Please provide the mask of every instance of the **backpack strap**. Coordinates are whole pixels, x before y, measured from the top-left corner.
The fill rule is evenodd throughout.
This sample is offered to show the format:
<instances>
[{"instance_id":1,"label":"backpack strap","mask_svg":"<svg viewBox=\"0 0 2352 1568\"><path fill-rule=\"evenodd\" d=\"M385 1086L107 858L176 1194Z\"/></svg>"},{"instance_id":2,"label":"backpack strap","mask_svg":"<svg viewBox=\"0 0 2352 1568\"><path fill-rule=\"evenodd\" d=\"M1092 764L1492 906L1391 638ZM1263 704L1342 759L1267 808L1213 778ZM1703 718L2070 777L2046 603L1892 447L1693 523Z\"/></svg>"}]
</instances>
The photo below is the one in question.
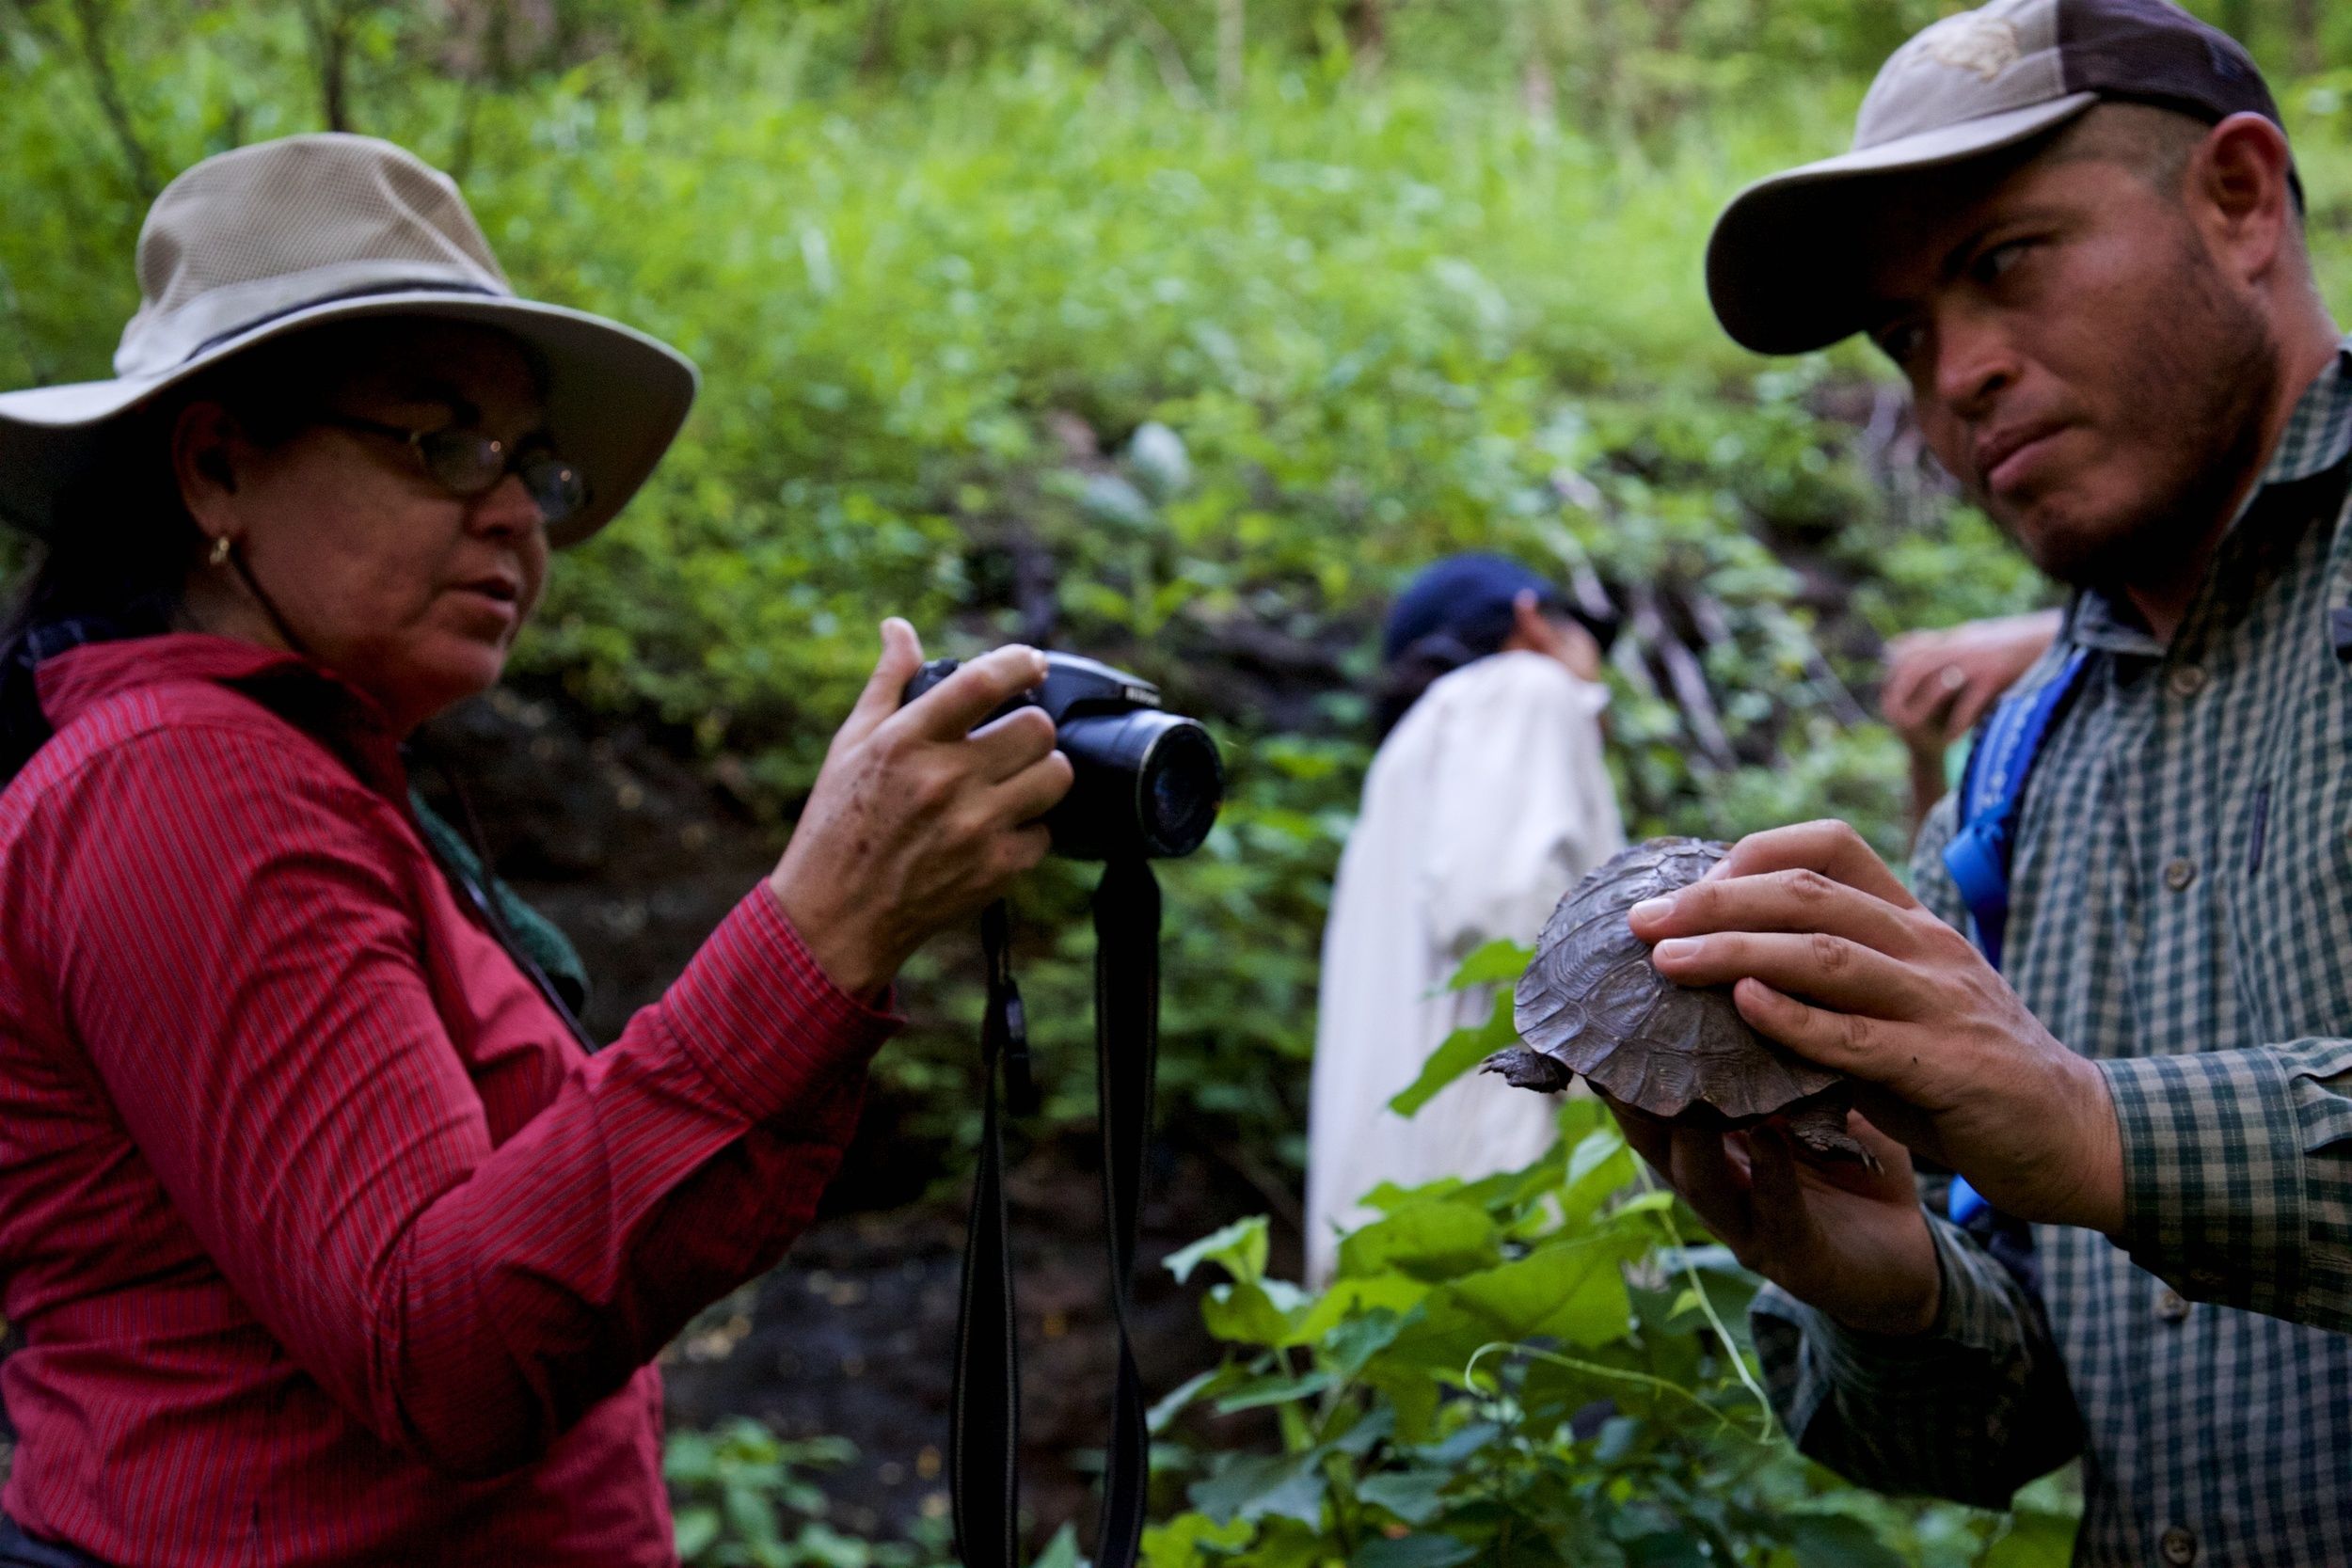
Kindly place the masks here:
<instances>
[{"instance_id":1,"label":"backpack strap","mask_svg":"<svg viewBox=\"0 0 2352 1568\"><path fill-rule=\"evenodd\" d=\"M2010 899L2011 863L2025 793L2043 742L2082 685L2090 651L2080 647L2070 653L2053 677L2033 689L2004 696L1982 725L1964 767L1959 796L1960 827L1941 853L1945 864L1969 911L1972 939L1996 971L2001 966ZM1980 1213L2000 1224L1984 1198L1963 1178L1954 1176L1947 1196L1947 1212L1953 1223L1964 1226Z\"/></svg>"},{"instance_id":2,"label":"backpack strap","mask_svg":"<svg viewBox=\"0 0 2352 1568\"><path fill-rule=\"evenodd\" d=\"M2047 734L2079 689L2090 652L2079 647L2069 655L2054 676L2033 690L2004 697L1980 730L1963 771L1959 799L1960 825L1941 857L1968 910L1975 942L1996 970L2001 966L2015 832L2027 783Z\"/></svg>"}]
</instances>

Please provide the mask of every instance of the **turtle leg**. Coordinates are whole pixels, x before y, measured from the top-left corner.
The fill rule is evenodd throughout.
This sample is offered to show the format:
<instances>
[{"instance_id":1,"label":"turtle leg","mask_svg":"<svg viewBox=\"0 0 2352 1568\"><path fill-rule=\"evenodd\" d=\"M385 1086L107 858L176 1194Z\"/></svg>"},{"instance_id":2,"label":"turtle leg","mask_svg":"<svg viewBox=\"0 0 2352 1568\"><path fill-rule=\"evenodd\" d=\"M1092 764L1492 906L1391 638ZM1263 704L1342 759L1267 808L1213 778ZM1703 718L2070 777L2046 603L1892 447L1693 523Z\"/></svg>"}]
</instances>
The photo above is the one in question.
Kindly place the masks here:
<instances>
[{"instance_id":1,"label":"turtle leg","mask_svg":"<svg viewBox=\"0 0 2352 1568\"><path fill-rule=\"evenodd\" d=\"M1513 1086L1549 1093L1565 1089L1573 1079L1572 1072L1553 1057L1522 1046L1513 1046L1491 1054L1482 1065L1481 1071L1501 1074Z\"/></svg>"},{"instance_id":2,"label":"turtle leg","mask_svg":"<svg viewBox=\"0 0 2352 1568\"><path fill-rule=\"evenodd\" d=\"M1838 1102L1816 1102L1798 1106L1777 1118L1802 1148L1821 1160L1831 1162L1859 1162L1874 1172L1880 1167L1874 1156L1846 1132L1847 1106Z\"/></svg>"}]
</instances>

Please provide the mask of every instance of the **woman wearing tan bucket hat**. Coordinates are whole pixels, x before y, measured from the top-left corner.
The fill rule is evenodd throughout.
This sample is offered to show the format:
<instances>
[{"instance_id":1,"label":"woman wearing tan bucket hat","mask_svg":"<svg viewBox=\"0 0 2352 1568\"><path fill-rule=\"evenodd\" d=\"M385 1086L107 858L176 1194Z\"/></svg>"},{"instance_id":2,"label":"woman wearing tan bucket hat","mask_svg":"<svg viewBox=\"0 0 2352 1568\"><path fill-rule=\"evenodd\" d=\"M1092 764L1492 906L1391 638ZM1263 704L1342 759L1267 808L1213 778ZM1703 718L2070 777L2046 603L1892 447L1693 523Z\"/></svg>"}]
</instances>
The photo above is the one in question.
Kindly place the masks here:
<instances>
[{"instance_id":1,"label":"woman wearing tan bucket hat","mask_svg":"<svg viewBox=\"0 0 2352 1568\"><path fill-rule=\"evenodd\" d=\"M298 136L207 160L159 197L138 246L142 298L108 381L0 395L0 513L43 545L0 662L0 1307L24 1337L0 1383L20 1437L0 1525L0 1564L669 1563L675 1557L660 1478L659 1349L698 1307L771 1264L808 1217L855 1121L866 1064L895 1022L877 1003L904 956L1043 854L1037 818L1068 785L1048 722L1029 709L966 738L971 725L1043 673L1033 651L1000 649L901 710L896 698L921 655L905 623L889 622L875 676L839 735L781 863L721 925L667 994L593 1056L493 885L457 854L436 854L405 787L398 745L421 719L490 685L540 592L548 554L609 522L660 460L693 397L693 369L669 348L612 322L515 297L452 182L394 146L356 136Z\"/></svg>"}]
</instances>

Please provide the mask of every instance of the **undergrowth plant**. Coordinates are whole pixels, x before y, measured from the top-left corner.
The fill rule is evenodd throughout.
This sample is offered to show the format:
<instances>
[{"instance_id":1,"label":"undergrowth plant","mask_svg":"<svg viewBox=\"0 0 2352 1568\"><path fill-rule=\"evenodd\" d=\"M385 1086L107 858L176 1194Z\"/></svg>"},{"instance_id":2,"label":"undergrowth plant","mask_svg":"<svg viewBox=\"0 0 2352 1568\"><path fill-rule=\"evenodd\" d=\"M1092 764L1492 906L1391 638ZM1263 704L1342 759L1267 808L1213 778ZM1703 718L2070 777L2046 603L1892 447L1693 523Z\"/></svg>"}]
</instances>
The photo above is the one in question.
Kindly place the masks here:
<instances>
[{"instance_id":1,"label":"undergrowth plant","mask_svg":"<svg viewBox=\"0 0 2352 1568\"><path fill-rule=\"evenodd\" d=\"M1227 1356L1168 1398L1156 1414L1164 1427L1182 1407L1202 1404L1218 1416L1272 1409L1281 1438L1275 1451L1178 1446L1169 1467L1187 1477L1186 1507L1146 1537L1151 1568L1452 1568L1464 1563L1574 1568L1887 1568L1905 1563L1996 1568L2061 1568L2072 1551L2073 1508L2055 1483L2037 1484L2007 1516L1944 1504L1901 1504L1855 1490L1799 1457L1777 1430L1752 1367L1744 1309L1756 1286L1675 1198L1638 1180L1633 1156L1595 1101L1564 1105L1560 1144L1530 1167L1492 1177L1371 1194L1379 1216L1343 1242L1334 1280L1318 1291L1269 1276L1265 1220L1242 1220L1168 1259L1179 1277L1215 1270L1201 1310Z\"/></svg>"},{"instance_id":2,"label":"undergrowth plant","mask_svg":"<svg viewBox=\"0 0 2352 1568\"><path fill-rule=\"evenodd\" d=\"M665 1443L663 1471L673 1496L675 1546L685 1568L950 1568L945 1521L931 1518L912 1541L875 1542L834 1527L821 1474L855 1461L857 1447L839 1437L786 1440L758 1420L736 1417L707 1431L673 1432Z\"/></svg>"},{"instance_id":3,"label":"undergrowth plant","mask_svg":"<svg viewBox=\"0 0 2352 1568\"><path fill-rule=\"evenodd\" d=\"M1641 1164L1598 1101L1575 1097L1560 1104L1558 1141L1534 1164L1482 1179L1376 1189L1363 1200L1378 1216L1343 1238L1332 1279L1314 1291L1270 1276L1267 1220L1242 1219L1168 1259L1178 1280L1215 1269L1200 1309L1227 1354L1168 1397L1152 1415L1164 1432L1189 1406L1225 1417L1271 1409L1281 1441L1275 1452L1176 1444L1168 1469L1187 1478L1187 1508L1147 1537L1151 1568L1451 1568L1472 1561L1527 1568L1680 1568L1749 1563L1762 1568L2060 1567L2071 1555L2074 1507L2056 1482L2037 1483L2007 1516L1945 1504L1899 1504L1852 1488L1800 1458L1779 1428L1754 1365L1745 1310L1759 1285ZM1453 1033L1391 1107L1408 1117L1494 1051L1518 1042L1509 989L1531 955L1499 942L1470 956L1452 985L1494 988L1488 1019Z\"/></svg>"},{"instance_id":4,"label":"undergrowth plant","mask_svg":"<svg viewBox=\"0 0 2352 1568\"><path fill-rule=\"evenodd\" d=\"M2030 606L2042 590L1983 519L1935 491L1899 506L1883 480L1892 394L1859 350L1768 366L1733 348L1708 314L1699 264L1711 214L1746 179L1838 146L1867 64L1935 7L1776 3L1760 24L1726 0L1690 8L1678 45L1608 87L1639 113L1591 118L1566 90L1594 52L1436 7L1399 6L1377 69L1319 0L1254 3L1240 71L1188 95L1165 51L1204 69L1215 34L1207 6L587 1L497 51L445 15L508 8L351 4L350 120L455 170L517 288L661 333L700 362L704 392L679 444L619 525L561 561L515 666L606 722L655 728L781 835L874 657L876 622L906 613L945 654L1025 636L1125 662L1212 723L1233 762L1232 804L1205 851L1171 873L1165 1101L1201 1140L1295 1166L1323 903L1370 752L1362 721L1379 608L1414 569L1447 550L1493 547L1704 604L1703 673L1720 708L1715 756L1673 692L1621 675L1611 725L1629 827L1715 835L1831 814L1899 848L1901 763L1891 736L1864 719L1879 640L1896 629ZM135 297L129 257L151 184L211 151L320 125L315 40L294 8L246 0L138 10L122 0L0 6L0 151L10 221L0 229L0 386L100 375ZM968 944L909 974L914 1027L881 1065L882 1083L932 1148L969 1147L976 996ZM1057 1125L1088 1117L1084 880L1061 868L1024 894L1022 962ZM2344 110L2333 89L2290 96L2323 270L2340 266ZM1567 76L1550 111L1518 89L1528 53L1554 52ZM1138 434L1156 425L1182 446L1180 467L1149 461ZM1639 5L1566 8L1623 14L1627 47L1648 36Z\"/></svg>"}]
</instances>

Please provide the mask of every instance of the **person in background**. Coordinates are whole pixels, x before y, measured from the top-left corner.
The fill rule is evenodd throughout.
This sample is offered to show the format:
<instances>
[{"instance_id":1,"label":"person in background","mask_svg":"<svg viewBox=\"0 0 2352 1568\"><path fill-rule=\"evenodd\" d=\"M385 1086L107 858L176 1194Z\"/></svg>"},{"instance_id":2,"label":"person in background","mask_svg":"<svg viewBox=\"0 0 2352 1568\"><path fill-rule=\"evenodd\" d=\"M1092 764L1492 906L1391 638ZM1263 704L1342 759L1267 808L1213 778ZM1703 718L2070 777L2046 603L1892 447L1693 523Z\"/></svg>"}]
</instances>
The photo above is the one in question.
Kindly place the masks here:
<instances>
[{"instance_id":1,"label":"person in background","mask_svg":"<svg viewBox=\"0 0 2352 1568\"><path fill-rule=\"evenodd\" d=\"M1881 713L1904 743L1908 753L1912 831L1915 834L1937 801L1958 783L1958 768L1966 752L1963 743L1992 706L2047 650L2059 629L2060 612L2046 610L1902 633L1887 642L1880 695Z\"/></svg>"},{"instance_id":2,"label":"person in background","mask_svg":"<svg viewBox=\"0 0 2352 1568\"><path fill-rule=\"evenodd\" d=\"M1493 1003L1487 987L1454 994L1441 989L1468 954L1497 938L1530 944L1564 892L1625 843L1619 810L1603 758L1601 666L1614 627L1518 562L1489 555L1459 555L1425 569L1394 605L1385 626L1380 743L1339 869L1325 933L1309 1133L1307 1252L1310 1279L1329 1278L1341 1233L1370 1217L1359 1200L1383 1181L1409 1186L1449 1176L1473 1178L1530 1163L1553 1138L1553 1108L1544 1097L1493 1094L1473 1082L1451 1085L1408 1120L1387 1107L1454 1028L1485 1021Z\"/></svg>"},{"instance_id":3,"label":"person in background","mask_svg":"<svg viewBox=\"0 0 2352 1568\"><path fill-rule=\"evenodd\" d=\"M660 460L693 399L695 372L675 350L617 324L515 295L453 182L393 145L359 136L312 135L243 149L198 164L158 196L138 244L141 293L109 380L0 394L0 515L43 542L0 665L0 1307L24 1338L0 1373L18 1439L0 1519L0 1568L670 1565L677 1559L662 1478L660 1349L697 1309L771 1266L809 1219L856 1123L868 1061L896 1026L887 987L915 944L983 906L1047 849L1039 818L1070 784L1049 721L1032 708L966 732L1044 671L1034 650L998 649L901 708L921 649L901 621L830 752L781 860L729 912L669 990L600 1051L584 1038L476 867L441 855L407 788L402 745L424 719L493 685L546 583L550 553L605 527Z\"/></svg>"}]
</instances>

